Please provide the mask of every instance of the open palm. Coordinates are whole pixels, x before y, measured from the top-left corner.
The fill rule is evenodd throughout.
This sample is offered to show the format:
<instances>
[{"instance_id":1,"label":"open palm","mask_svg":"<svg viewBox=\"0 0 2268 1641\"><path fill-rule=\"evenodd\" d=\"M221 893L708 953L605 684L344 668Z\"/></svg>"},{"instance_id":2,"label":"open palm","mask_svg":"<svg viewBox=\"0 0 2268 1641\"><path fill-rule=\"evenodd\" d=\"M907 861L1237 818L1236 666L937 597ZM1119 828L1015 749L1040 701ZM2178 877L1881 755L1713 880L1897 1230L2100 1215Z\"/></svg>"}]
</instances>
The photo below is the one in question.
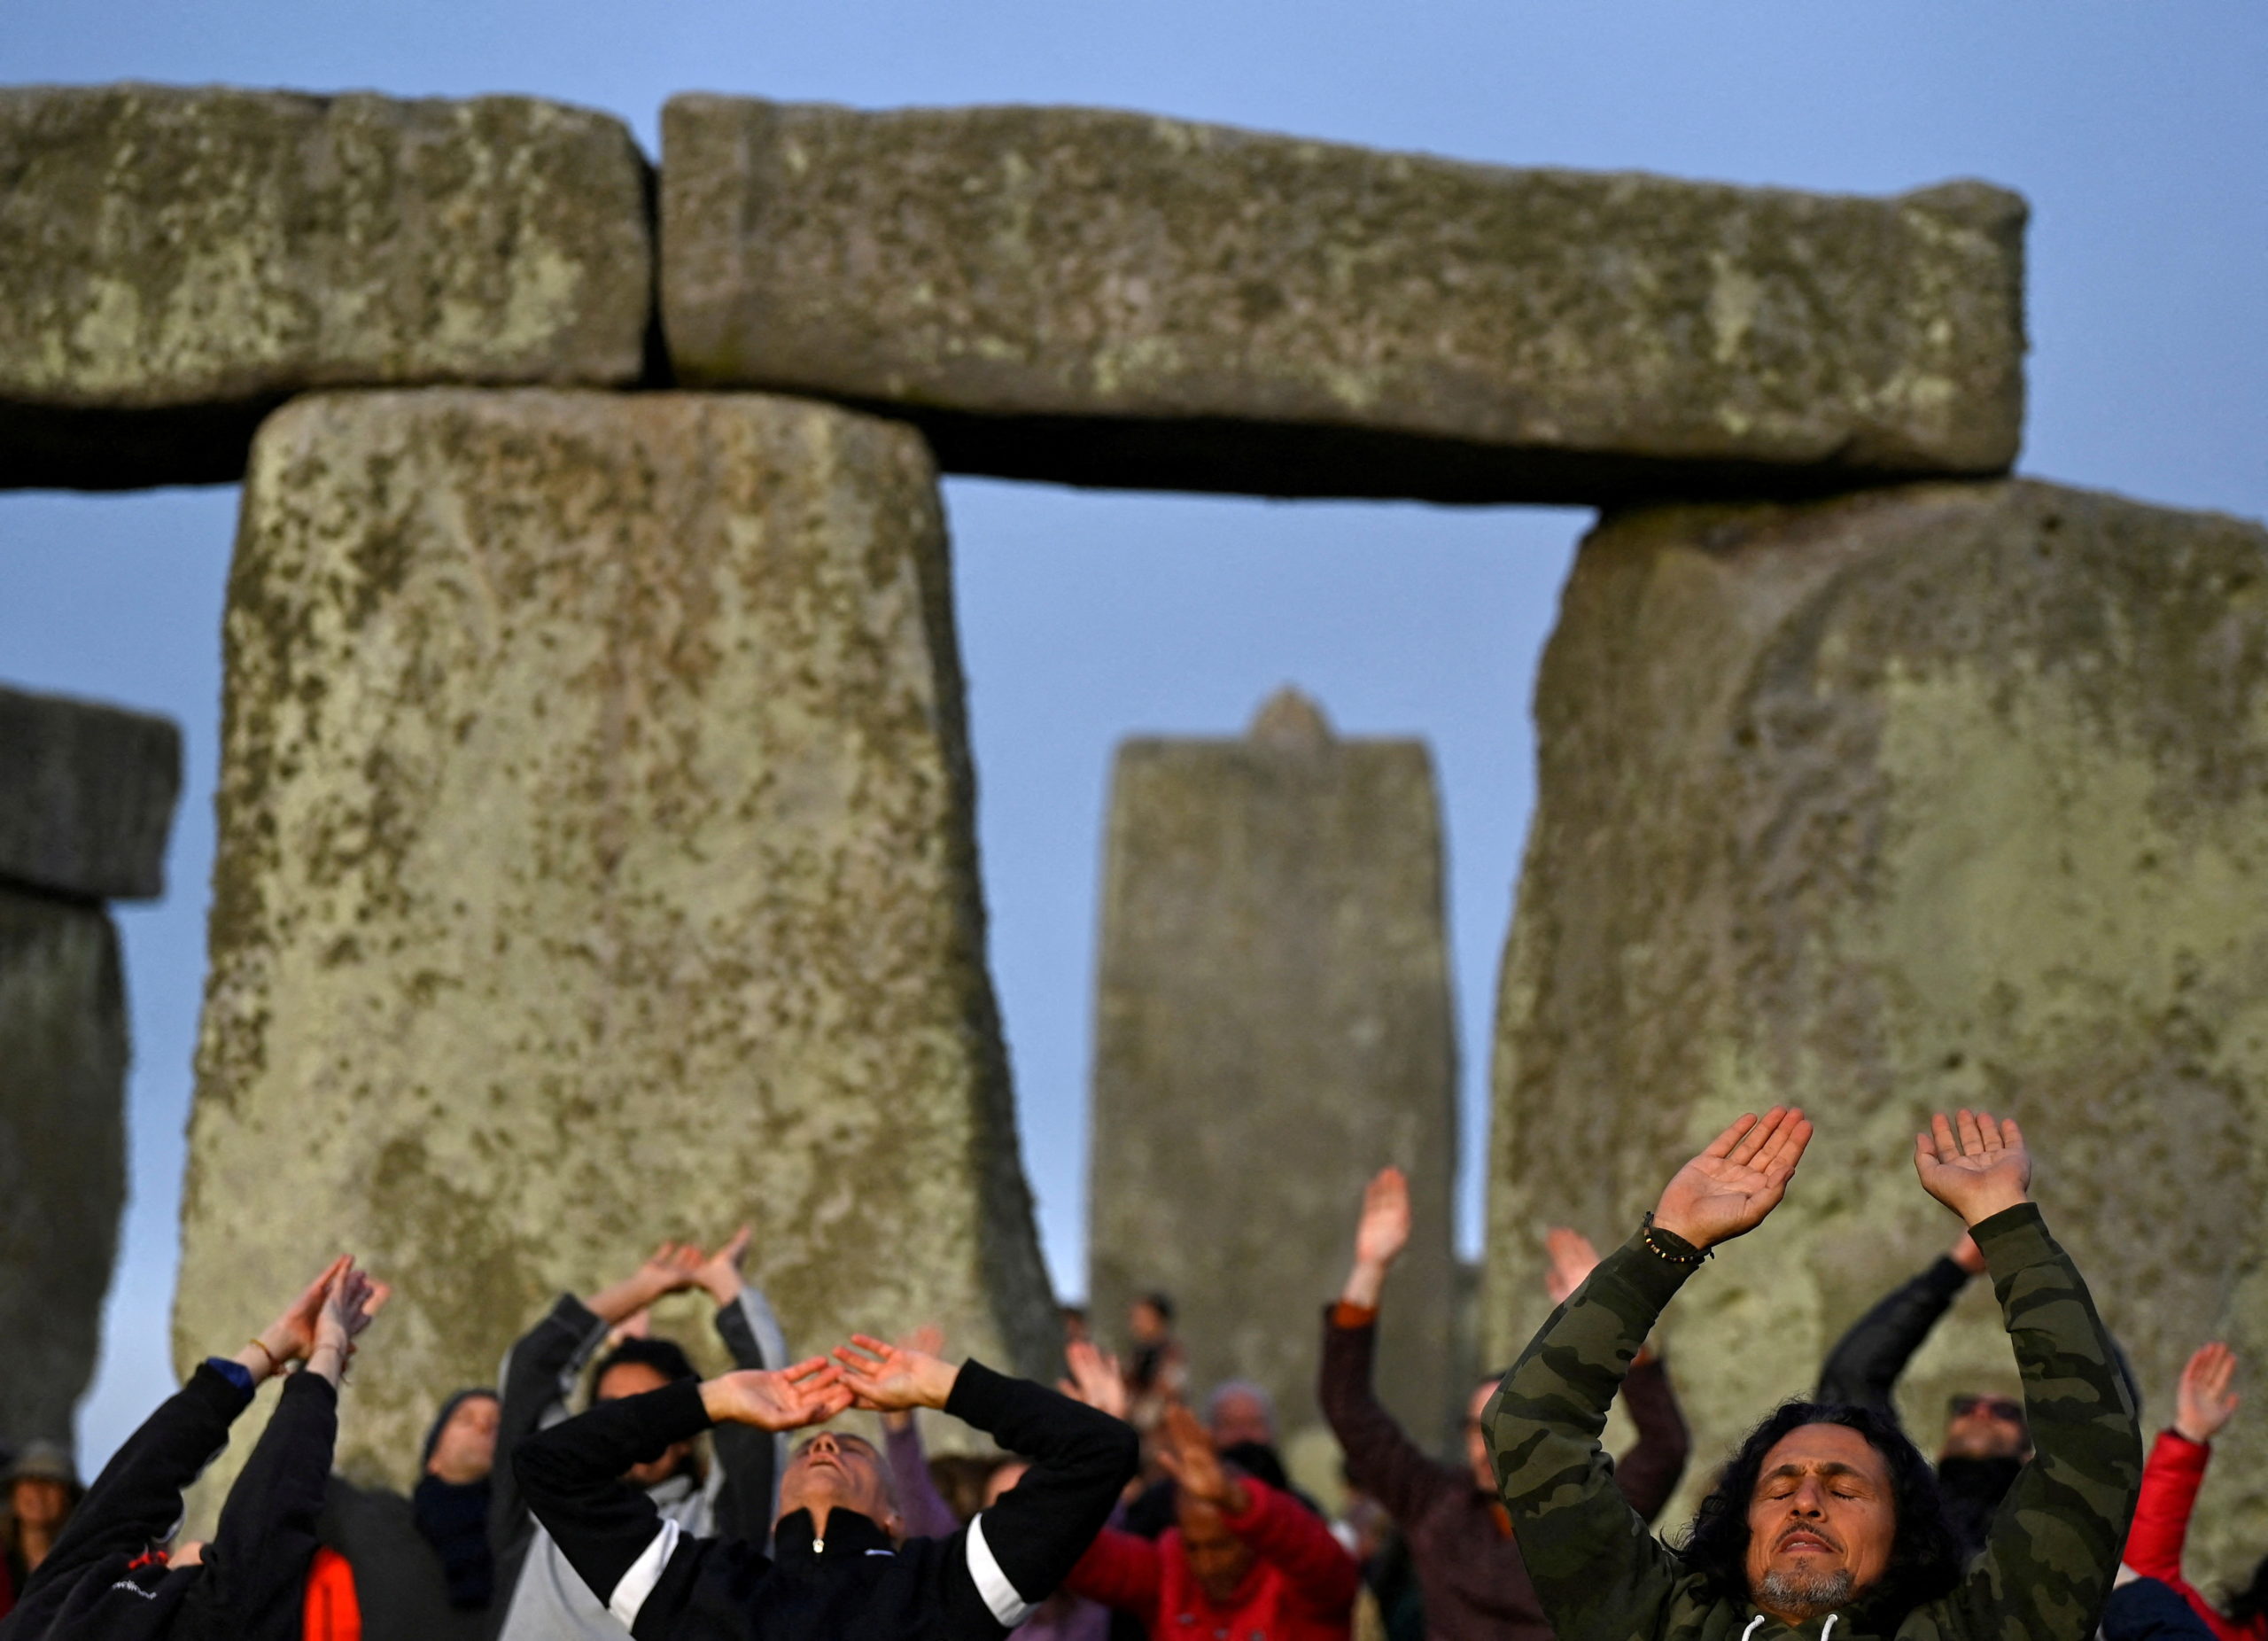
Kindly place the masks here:
<instances>
[{"instance_id":1,"label":"open palm","mask_svg":"<svg viewBox=\"0 0 2268 1641\"><path fill-rule=\"evenodd\" d=\"M2033 1165L2017 1123L1993 1118L1989 1113L1961 1109L1951 1118L1940 1112L1933 1116L1930 1132L1916 1135L1915 1167L1923 1188L1972 1227L2002 1210L2028 1201Z\"/></svg>"},{"instance_id":2,"label":"open palm","mask_svg":"<svg viewBox=\"0 0 2268 1641\"><path fill-rule=\"evenodd\" d=\"M1745 1234L1777 1206L1814 1131L1798 1108L1775 1107L1761 1119L1745 1114L1673 1176L1655 1210L1655 1223L1701 1249Z\"/></svg>"}]
</instances>

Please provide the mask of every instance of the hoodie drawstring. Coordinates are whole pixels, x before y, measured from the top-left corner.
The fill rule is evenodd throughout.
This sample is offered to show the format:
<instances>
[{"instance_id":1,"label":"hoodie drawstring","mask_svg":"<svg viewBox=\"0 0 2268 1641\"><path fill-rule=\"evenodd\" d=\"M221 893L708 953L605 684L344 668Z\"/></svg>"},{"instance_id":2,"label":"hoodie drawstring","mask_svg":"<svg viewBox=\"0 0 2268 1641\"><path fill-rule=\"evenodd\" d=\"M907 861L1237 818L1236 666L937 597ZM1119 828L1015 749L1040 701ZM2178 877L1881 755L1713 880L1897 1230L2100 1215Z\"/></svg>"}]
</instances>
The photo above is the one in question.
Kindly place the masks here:
<instances>
[{"instance_id":1,"label":"hoodie drawstring","mask_svg":"<svg viewBox=\"0 0 2268 1641\"><path fill-rule=\"evenodd\" d=\"M1751 1622L1743 1632L1740 1641L1750 1641L1755 1629L1765 1621L1765 1614L1759 1613Z\"/></svg>"}]
</instances>

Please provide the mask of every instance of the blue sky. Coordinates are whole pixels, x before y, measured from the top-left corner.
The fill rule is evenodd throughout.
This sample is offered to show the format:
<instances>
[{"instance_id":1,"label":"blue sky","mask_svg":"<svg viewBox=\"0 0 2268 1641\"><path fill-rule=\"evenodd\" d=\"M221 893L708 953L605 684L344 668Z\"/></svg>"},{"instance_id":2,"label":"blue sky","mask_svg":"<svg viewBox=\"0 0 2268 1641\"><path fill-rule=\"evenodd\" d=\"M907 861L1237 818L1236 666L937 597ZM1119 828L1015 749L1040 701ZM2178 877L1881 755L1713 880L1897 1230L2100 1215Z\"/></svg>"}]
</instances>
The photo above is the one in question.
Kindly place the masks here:
<instances>
[{"instance_id":1,"label":"blue sky","mask_svg":"<svg viewBox=\"0 0 2268 1641\"><path fill-rule=\"evenodd\" d=\"M1572 165L1871 193L1976 175L2031 198L2031 405L2023 471L2180 506L2268 515L2268 9L2251 0L2040 4L1573 4L973 0L956 4L595 4L81 0L63 8L0 0L0 82L149 80L449 95L524 90L617 112L653 152L661 101L690 89L882 105L1009 101L1107 105L1503 163ZM961 479L949 484L996 968L1017 1076L1024 1143L1051 1264L1067 1292L1084 1286L1084 1088L1102 803L1113 744L1130 732L1233 733L1278 682L1309 687L1347 732L1422 735L1433 744L1447 805L1469 1165L1482 1126L1489 1004L1533 789L1527 693L1582 513L1268 502L1083 493ZM99 1460L170 1385L165 1343L211 843L219 618L236 495L215 489L97 498L30 493L0 496L0 679L169 712L186 727L190 770L163 904L123 910L136 1053L131 1092L133 1196L98 1386L81 1414L86 1457ZM1468 1165L1458 1216L1469 1249L1478 1233L1478 1177Z\"/></svg>"}]
</instances>

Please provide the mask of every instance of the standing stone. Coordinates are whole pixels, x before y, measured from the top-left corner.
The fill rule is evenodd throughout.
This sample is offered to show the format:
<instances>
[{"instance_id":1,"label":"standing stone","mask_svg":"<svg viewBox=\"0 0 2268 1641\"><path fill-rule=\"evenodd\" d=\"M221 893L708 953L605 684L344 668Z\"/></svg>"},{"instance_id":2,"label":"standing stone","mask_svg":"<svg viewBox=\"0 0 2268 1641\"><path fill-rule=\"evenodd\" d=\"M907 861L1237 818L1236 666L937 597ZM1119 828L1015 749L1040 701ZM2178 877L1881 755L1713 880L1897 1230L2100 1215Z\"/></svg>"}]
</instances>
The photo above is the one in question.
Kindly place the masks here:
<instances>
[{"instance_id":1,"label":"standing stone","mask_svg":"<svg viewBox=\"0 0 2268 1641\"><path fill-rule=\"evenodd\" d=\"M798 1349L937 1321L956 1348L1025 1373L1048 1371L1057 1332L1023 1180L984 945L963 701L940 501L927 449L905 426L779 398L439 391L307 397L269 419L255 444L227 612L220 836L174 1342L183 1365L254 1326L333 1248L352 1249L399 1287L346 1401L340 1455L352 1468L406 1484L435 1402L455 1386L491 1382L501 1352L562 1287L587 1294L668 1236L713 1240L751 1223L750 1276L770 1293Z\"/></svg>"},{"instance_id":2,"label":"standing stone","mask_svg":"<svg viewBox=\"0 0 2268 1641\"><path fill-rule=\"evenodd\" d=\"M1875 1299L1949 1245L1960 1228L1915 1182L1912 1139L1930 1108L1981 1105L2021 1117L2040 1162L2036 1191L2135 1365L2153 1423L2169 1419L2179 1363L2209 1337L2268 1361L2268 1287L2258 1184L2268 1133L2268 533L2256 525L2032 483L1917 486L1801 506L1672 507L1611 517L1584 542L1537 685L1540 797L1503 979L1497 1035L1487 1310L1491 1350L1508 1356L1542 1318L1533 1279L1535 1232L1555 1221L1619 1240L1681 1161L1739 1112L1797 1100L1820 1124L1801 1175L1774 1220L1702 1271L1667 1314L1668 1354L1697 1432L1696 1483L1773 1401L1811 1387L1825 1347ZM1933 1444L1953 1391L2016 1388L2009 1349L1985 1285L1975 1284L1903 1384L1908 1428ZM2247 1570L2268 1529L2268 1422L2240 1418L2213 1468L2194 1538L2203 1583Z\"/></svg>"},{"instance_id":3,"label":"standing stone","mask_svg":"<svg viewBox=\"0 0 2268 1641\"><path fill-rule=\"evenodd\" d=\"M91 1378L99 1352L101 1313L112 1275L125 1194L124 1084L129 1057L117 934L103 908L0 887L0 1447L12 1451L34 1438L71 1443L74 1410Z\"/></svg>"},{"instance_id":4,"label":"standing stone","mask_svg":"<svg viewBox=\"0 0 2268 1641\"><path fill-rule=\"evenodd\" d=\"M149 898L163 895L165 846L182 780L179 727L166 719L84 702L0 687L0 877L31 887L87 898Z\"/></svg>"},{"instance_id":5,"label":"standing stone","mask_svg":"<svg viewBox=\"0 0 2268 1641\"><path fill-rule=\"evenodd\" d=\"M125 1194L125 1080L130 1054L118 937L102 899L151 898L163 892L163 855L181 778L181 732L170 720L73 699L0 687L0 1450L40 1439L70 1444L74 1408L94 1374Z\"/></svg>"},{"instance_id":6,"label":"standing stone","mask_svg":"<svg viewBox=\"0 0 2268 1641\"><path fill-rule=\"evenodd\" d=\"M870 112L710 96L679 96L664 110L662 311L674 369L687 385L773 387L889 407L926 428L946 469L1091 485L1466 502L1619 502L1643 495L1808 494L1886 476L2005 471L2017 452L2022 408L2022 199L1972 182L1879 199L1460 162L1085 108L1002 107Z\"/></svg>"},{"instance_id":7,"label":"standing stone","mask_svg":"<svg viewBox=\"0 0 2268 1641\"><path fill-rule=\"evenodd\" d=\"M1288 690L1269 703L1245 740L1133 739L1119 750L1110 808L1099 992L1091 1172L1091 1296L1099 1324L1115 1333L1132 1297L1156 1288L1173 1297L1197 1395L1231 1377L1259 1381L1277 1398L1287 1456L1313 1485L1338 1486L1316 1397L1322 1308L1344 1279L1364 1181L1389 1162L1410 1173L1416 1218L1412 1241L1389 1284L1378 1379L1387 1404L1429 1445L1450 1426L1455 1274L1450 1214L1456 1159L1455 1048L1444 922L1441 830L1430 756L1418 740L1337 740L1313 704Z\"/></svg>"},{"instance_id":8,"label":"standing stone","mask_svg":"<svg viewBox=\"0 0 2268 1641\"><path fill-rule=\"evenodd\" d=\"M237 479L258 418L285 396L309 387L449 383L624 384L640 376L652 299L647 167L625 125L599 113L517 96L452 101L121 84L0 89L0 485L118 488Z\"/></svg>"}]
</instances>

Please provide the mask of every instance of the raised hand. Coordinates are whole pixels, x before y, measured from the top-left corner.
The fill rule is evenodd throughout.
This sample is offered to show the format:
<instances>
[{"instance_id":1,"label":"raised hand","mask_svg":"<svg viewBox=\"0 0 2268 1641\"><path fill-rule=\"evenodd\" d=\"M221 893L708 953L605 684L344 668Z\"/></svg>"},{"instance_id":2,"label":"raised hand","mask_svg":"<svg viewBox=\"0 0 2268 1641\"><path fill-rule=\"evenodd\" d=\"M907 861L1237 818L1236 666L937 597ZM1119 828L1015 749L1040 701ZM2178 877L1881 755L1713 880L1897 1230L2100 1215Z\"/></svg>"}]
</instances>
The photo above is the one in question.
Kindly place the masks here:
<instances>
[{"instance_id":1,"label":"raised hand","mask_svg":"<svg viewBox=\"0 0 2268 1641\"><path fill-rule=\"evenodd\" d=\"M942 1327L933 1323L925 1323L899 1336L897 1342L900 1348L913 1353L934 1357L941 1357L944 1348L944 1336ZM885 1412L881 1416L886 1430L901 1431L912 1425L914 1416L911 1409Z\"/></svg>"},{"instance_id":2,"label":"raised hand","mask_svg":"<svg viewBox=\"0 0 2268 1641\"><path fill-rule=\"evenodd\" d=\"M1208 1433L1186 1406L1177 1402L1167 1405L1155 1456L1183 1493L1237 1515L1249 1508L1249 1498L1239 1481L1225 1470Z\"/></svg>"},{"instance_id":3,"label":"raised hand","mask_svg":"<svg viewBox=\"0 0 2268 1641\"><path fill-rule=\"evenodd\" d=\"M826 1357L815 1357L779 1370L741 1370L703 1382L700 1392L711 1421L740 1423L773 1433L822 1423L849 1409L853 1399L838 1366Z\"/></svg>"},{"instance_id":4,"label":"raised hand","mask_svg":"<svg viewBox=\"0 0 2268 1641\"><path fill-rule=\"evenodd\" d=\"M610 1326L622 1324L662 1297L700 1284L705 1258L700 1248L691 1243L664 1242L630 1276L603 1288L585 1302L590 1311Z\"/></svg>"},{"instance_id":5,"label":"raised hand","mask_svg":"<svg viewBox=\"0 0 2268 1641\"><path fill-rule=\"evenodd\" d=\"M356 1342L388 1298L392 1290L348 1262L338 1267L329 1282L316 1316L314 1342L307 1357L309 1369L338 1385L357 1349Z\"/></svg>"},{"instance_id":6,"label":"raised hand","mask_svg":"<svg viewBox=\"0 0 2268 1641\"><path fill-rule=\"evenodd\" d=\"M1753 1230L1780 1202L1814 1131L1798 1108L1775 1107L1761 1119L1744 1114L1671 1178L1654 1211L1654 1223L1703 1250Z\"/></svg>"},{"instance_id":7,"label":"raised hand","mask_svg":"<svg viewBox=\"0 0 2268 1641\"><path fill-rule=\"evenodd\" d=\"M696 1266L694 1274L695 1283L703 1288L719 1307L730 1305L737 1299L742 1284L742 1264L750 1240L750 1227L742 1224L726 1243Z\"/></svg>"},{"instance_id":8,"label":"raised hand","mask_svg":"<svg viewBox=\"0 0 2268 1641\"><path fill-rule=\"evenodd\" d=\"M1119 1361L1114 1357L1107 1356L1091 1341L1078 1340L1067 1344L1065 1354L1069 1377L1059 1380L1059 1389L1067 1396L1107 1415L1122 1419L1127 1417L1130 1403Z\"/></svg>"},{"instance_id":9,"label":"raised hand","mask_svg":"<svg viewBox=\"0 0 2268 1641\"><path fill-rule=\"evenodd\" d=\"M2199 1444L2209 1443L2229 1421L2241 1399L2232 1387L2238 1359L2227 1344L2217 1342L2202 1346L2188 1360L2179 1380L2174 1428L2179 1435Z\"/></svg>"},{"instance_id":10,"label":"raised hand","mask_svg":"<svg viewBox=\"0 0 2268 1641\"><path fill-rule=\"evenodd\" d=\"M950 1396L959 1369L933 1356L862 1334L853 1334L850 1343L831 1352L857 1408L886 1413L921 1407L942 1408Z\"/></svg>"},{"instance_id":11,"label":"raised hand","mask_svg":"<svg viewBox=\"0 0 2268 1641\"><path fill-rule=\"evenodd\" d=\"M1581 1233L1568 1227L1554 1227L1546 1235L1546 1250L1550 1264L1543 1276L1547 1292L1555 1305L1564 1303L1589 1275L1600 1260L1595 1246Z\"/></svg>"},{"instance_id":12,"label":"raised hand","mask_svg":"<svg viewBox=\"0 0 2268 1641\"><path fill-rule=\"evenodd\" d=\"M262 1364L254 1370L264 1376L282 1370L288 1363L307 1357L315 1346L317 1318L336 1279L352 1263L350 1256L340 1255L328 1264L254 1340L260 1350L252 1359Z\"/></svg>"},{"instance_id":13,"label":"raised hand","mask_svg":"<svg viewBox=\"0 0 2268 1641\"><path fill-rule=\"evenodd\" d=\"M1342 1302L1366 1309L1375 1309L1388 1268L1405 1248L1410 1237L1411 1217L1407 1180L1400 1169L1389 1166L1379 1170L1367 1184L1357 1228L1353 1264L1341 1295Z\"/></svg>"},{"instance_id":14,"label":"raised hand","mask_svg":"<svg viewBox=\"0 0 2268 1641\"><path fill-rule=\"evenodd\" d=\"M1930 1132L1917 1134L1915 1162L1922 1185L1931 1195L1954 1211L1972 1228L1998 1212L2028 1201L2032 1165L2017 1123L1963 1108L1951 1121L1943 1112L1933 1116Z\"/></svg>"}]
</instances>

